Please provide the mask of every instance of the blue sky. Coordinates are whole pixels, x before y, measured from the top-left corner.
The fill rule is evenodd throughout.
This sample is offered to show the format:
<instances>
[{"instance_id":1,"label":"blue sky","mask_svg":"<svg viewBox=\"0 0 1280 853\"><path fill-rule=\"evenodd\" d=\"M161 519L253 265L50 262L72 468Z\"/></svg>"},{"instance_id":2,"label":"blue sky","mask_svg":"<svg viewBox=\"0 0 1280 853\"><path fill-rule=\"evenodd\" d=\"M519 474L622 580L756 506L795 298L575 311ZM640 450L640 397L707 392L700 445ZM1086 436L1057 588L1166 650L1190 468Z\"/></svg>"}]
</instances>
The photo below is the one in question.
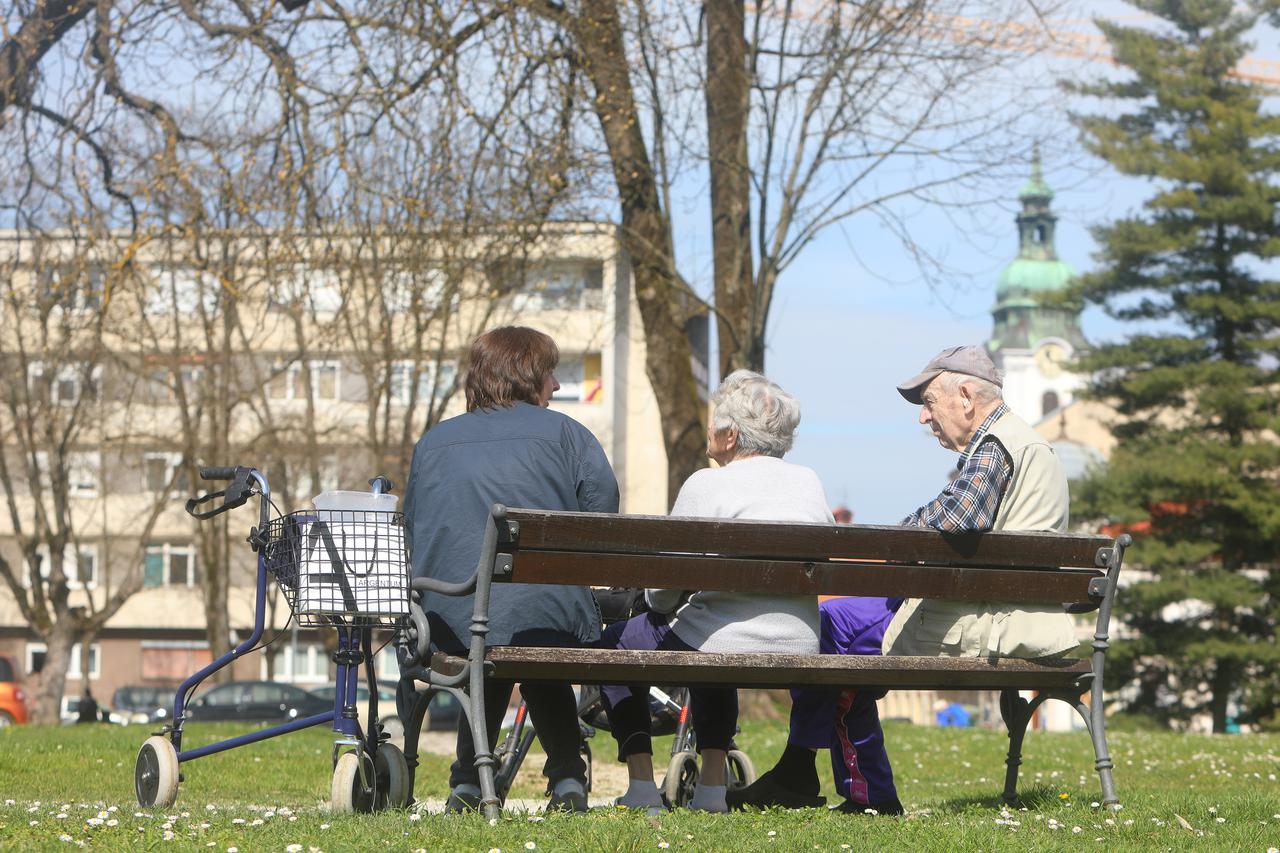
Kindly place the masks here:
<instances>
[{"instance_id":1,"label":"blue sky","mask_svg":"<svg viewBox=\"0 0 1280 853\"><path fill-rule=\"evenodd\" d=\"M918 409L903 402L893 386L918 371L939 349L954 344L983 342L989 337L996 279L1002 266L1016 255L1015 198L1029 172L1029 164L1021 177L1009 182L1004 202L985 205L970 212L974 225L962 227L939 212L921 209L910 224L915 238L946 254L954 273L944 285L932 287L923 281L898 241L873 219L855 220L824 232L783 275L771 318L767 358L767 374L801 399L803 419L790 460L813 467L821 476L831 503L850 506L857 522L893 524L940 491L957 455L942 448L917 421ZM1053 208L1060 215L1057 243L1060 257L1082 271L1090 268L1095 247L1087 228L1136 210L1150 189L1139 182L1123 180L1083 152L1063 117L1040 117L1043 131L1055 140L1045 154L1046 177L1057 192ZM1093 309L1083 316L1084 333L1093 341L1113 339L1129 331ZM1093 78L1108 71L1096 63L1056 60L1039 70ZM1133 8L1112 2L1087 6L1083 15L1134 16ZM1258 44L1254 56L1276 60L1280 39ZM1090 106L1061 97L1063 108L1087 110Z\"/></svg>"}]
</instances>

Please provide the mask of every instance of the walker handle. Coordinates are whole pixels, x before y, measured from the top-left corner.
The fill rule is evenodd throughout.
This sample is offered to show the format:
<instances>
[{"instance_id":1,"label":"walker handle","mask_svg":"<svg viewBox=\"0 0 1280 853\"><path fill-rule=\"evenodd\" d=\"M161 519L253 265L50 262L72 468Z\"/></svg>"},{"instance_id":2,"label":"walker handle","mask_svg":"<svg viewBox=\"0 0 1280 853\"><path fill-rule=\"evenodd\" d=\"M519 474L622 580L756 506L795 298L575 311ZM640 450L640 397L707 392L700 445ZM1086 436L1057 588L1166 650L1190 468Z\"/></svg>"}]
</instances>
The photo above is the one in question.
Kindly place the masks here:
<instances>
[{"instance_id":1,"label":"walker handle","mask_svg":"<svg viewBox=\"0 0 1280 853\"><path fill-rule=\"evenodd\" d=\"M243 505L257 491L256 469L246 466L205 467L198 470L202 480L232 480L226 488L189 499L186 503L185 510L196 519L205 520ZM201 511L197 507L221 497L221 504L212 509Z\"/></svg>"}]
</instances>

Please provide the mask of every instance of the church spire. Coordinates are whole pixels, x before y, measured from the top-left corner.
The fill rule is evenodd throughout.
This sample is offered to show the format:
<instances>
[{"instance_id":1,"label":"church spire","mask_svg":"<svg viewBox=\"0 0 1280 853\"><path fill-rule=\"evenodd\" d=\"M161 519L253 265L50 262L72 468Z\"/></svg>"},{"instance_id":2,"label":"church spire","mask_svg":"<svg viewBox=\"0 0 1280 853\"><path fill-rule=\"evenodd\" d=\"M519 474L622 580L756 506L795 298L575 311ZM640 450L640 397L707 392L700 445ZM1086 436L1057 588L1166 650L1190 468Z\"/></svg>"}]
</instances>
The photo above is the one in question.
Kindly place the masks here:
<instances>
[{"instance_id":1,"label":"church spire","mask_svg":"<svg viewBox=\"0 0 1280 853\"><path fill-rule=\"evenodd\" d=\"M1057 218L1051 207L1054 194L1044 178L1039 148L1032 152L1030 178L1018 194L1020 209L1015 218L1019 242L1017 255L1001 272L996 291L996 304L992 310L993 333L986 345L998 367L1005 371L1004 398L1009 407L1030 423L1036 423L1071 404L1082 379L1067 370L1071 357L1087 346L1079 325L1080 307L1062 300L1076 274L1070 265L1058 258L1054 240ZM1065 441L1066 422L1059 417L1060 445Z\"/></svg>"},{"instance_id":2,"label":"church spire","mask_svg":"<svg viewBox=\"0 0 1280 853\"><path fill-rule=\"evenodd\" d=\"M1019 232L1019 246L1018 257L1033 260L1056 261L1057 255L1054 240L1057 219L1050 206L1054 194L1043 178L1039 144L1033 149L1031 178L1018 195L1023 207L1016 219Z\"/></svg>"},{"instance_id":3,"label":"church spire","mask_svg":"<svg viewBox=\"0 0 1280 853\"><path fill-rule=\"evenodd\" d=\"M1079 307L1047 302L1046 296L1064 291L1076 274L1071 266L1059 259L1055 244L1057 217L1050 207L1054 194L1044 177L1039 145L1032 152L1030 178L1018 194L1021 208L1015 218L1019 242L1017 256L1001 273L996 292L997 303L993 310L994 330L988 346L994 354L1005 349L1032 350L1043 340L1055 337L1077 348L1086 345L1078 325Z\"/></svg>"}]
</instances>

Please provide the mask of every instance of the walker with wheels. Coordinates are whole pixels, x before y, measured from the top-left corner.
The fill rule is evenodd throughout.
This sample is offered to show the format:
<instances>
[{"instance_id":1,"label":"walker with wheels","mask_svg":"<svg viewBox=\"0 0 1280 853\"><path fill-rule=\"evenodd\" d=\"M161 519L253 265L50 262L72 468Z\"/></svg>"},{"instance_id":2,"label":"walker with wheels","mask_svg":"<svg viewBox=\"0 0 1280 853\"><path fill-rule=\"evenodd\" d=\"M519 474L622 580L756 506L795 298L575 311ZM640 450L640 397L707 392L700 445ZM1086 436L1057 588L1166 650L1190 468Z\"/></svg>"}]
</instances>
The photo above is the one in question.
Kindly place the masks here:
<instances>
[{"instance_id":1,"label":"walker with wheels","mask_svg":"<svg viewBox=\"0 0 1280 853\"><path fill-rule=\"evenodd\" d=\"M393 511L392 483L384 477L373 478L371 493L332 493L349 499L310 510L273 515L267 476L251 466L200 468L201 480L229 482L225 488L187 501L187 513L205 521L258 497L260 521L247 538L257 557L254 627L248 639L186 679L175 693L171 721L142 744L135 765L135 791L141 807L169 808L177 799L182 763L316 725L330 723L335 734L330 806L338 812L369 812L404 807L410 800L412 777L404 753L390 742L377 717L377 686L373 663L372 630L402 628L409 618L409 569L405 554L404 516ZM262 646L268 575L279 585L299 626L335 628L337 634L334 709L203 746L183 750L187 708L196 688L209 676ZM369 689L369 705L363 726L355 703L362 666ZM211 510L199 508L221 498Z\"/></svg>"}]
</instances>

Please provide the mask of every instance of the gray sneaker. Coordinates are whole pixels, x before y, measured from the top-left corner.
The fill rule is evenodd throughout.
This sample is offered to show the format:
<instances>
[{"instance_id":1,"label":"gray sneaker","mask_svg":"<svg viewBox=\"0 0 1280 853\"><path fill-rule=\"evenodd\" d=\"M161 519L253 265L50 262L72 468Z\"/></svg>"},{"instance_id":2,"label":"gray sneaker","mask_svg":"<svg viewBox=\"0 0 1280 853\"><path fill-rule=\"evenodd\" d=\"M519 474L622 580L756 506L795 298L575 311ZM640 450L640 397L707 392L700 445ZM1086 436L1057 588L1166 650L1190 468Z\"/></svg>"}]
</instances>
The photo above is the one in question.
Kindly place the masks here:
<instances>
[{"instance_id":1,"label":"gray sneaker","mask_svg":"<svg viewBox=\"0 0 1280 853\"><path fill-rule=\"evenodd\" d=\"M588 810L587 796L581 783L574 780L563 780L552 785L552 793L547 806L547 811L558 811L572 813L582 813Z\"/></svg>"},{"instance_id":2,"label":"gray sneaker","mask_svg":"<svg viewBox=\"0 0 1280 853\"><path fill-rule=\"evenodd\" d=\"M446 801L444 809L445 813L463 813L479 811L481 802L480 794L464 790L460 791L455 789L450 794Z\"/></svg>"}]
</instances>

